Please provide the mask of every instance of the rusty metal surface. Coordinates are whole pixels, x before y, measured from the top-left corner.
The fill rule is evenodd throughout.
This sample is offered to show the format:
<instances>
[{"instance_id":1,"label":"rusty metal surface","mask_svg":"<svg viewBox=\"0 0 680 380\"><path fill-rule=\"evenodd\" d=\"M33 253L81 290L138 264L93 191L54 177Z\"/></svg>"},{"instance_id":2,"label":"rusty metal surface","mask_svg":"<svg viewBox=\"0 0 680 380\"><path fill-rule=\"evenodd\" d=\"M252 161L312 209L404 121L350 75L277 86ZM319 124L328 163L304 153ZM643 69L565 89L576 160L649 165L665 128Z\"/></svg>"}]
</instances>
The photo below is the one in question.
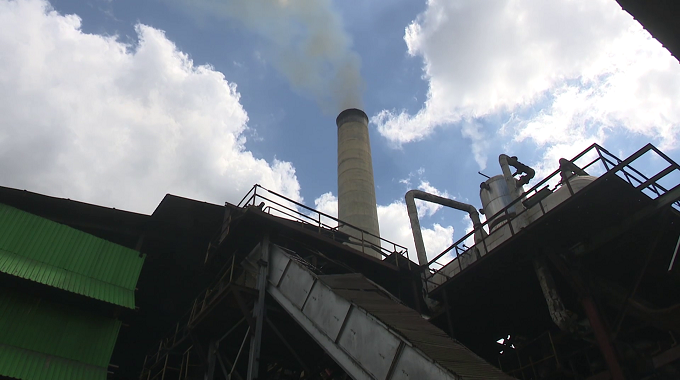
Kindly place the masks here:
<instances>
[{"instance_id":1,"label":"rusty metal surface","mask_svg":"<svg viewBox=\"0 0 680 380\"><path fill-rule=\"evenodd\" d=\"M319 276L319 279L336 293L362 308L377 318L395 332L405 338L426 355L450 371L464 379L513 379L482 359L460 343L451 338L443 331L427 321L415 311L399 303L373 283L361 275L334 275L332 276Z\"/></svg>"}]
</instances>

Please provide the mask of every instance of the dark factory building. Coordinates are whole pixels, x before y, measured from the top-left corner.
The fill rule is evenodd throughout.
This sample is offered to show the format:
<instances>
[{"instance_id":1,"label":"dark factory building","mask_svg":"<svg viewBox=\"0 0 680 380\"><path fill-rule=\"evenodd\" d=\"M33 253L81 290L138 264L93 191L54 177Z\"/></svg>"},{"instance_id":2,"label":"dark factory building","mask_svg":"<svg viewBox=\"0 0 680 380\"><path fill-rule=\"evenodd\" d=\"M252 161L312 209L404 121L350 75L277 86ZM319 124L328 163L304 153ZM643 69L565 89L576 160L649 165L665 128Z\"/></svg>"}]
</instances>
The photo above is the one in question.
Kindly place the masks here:
<instances>
[{"instance_id":1,"label":"dark factory building","mask_svg":"<svg viewBox=\"0 0 680 380\"><path fill-rule=\"evenodd\" d=\"M656 39L677 59L680 60L680 23L677 21L680 17L680 2L673 0L616 0L623 9L630 14Z\"/></svg>"},{"instance_id":2,"label":"dark factory building","mask_svg":"<svg viewBox=\"0 0 680 380\"><path fill-rule=\"evenodd\" d=\"M480 183L480 207L412 189L405 196L416 252L380 237L367 117L363 111L349 108L338 115L338 219L255 184L239 203L219 205L167 194L150 216L0 186L0 379L53 380L279 380L365 380L476 379L569 380L680 379L680 165L650 144L622 160L596 143L571 159L561 159L544 179L534 180L536 172L516 157L499 155L500 172ZM416 206L416 199L466 212L472 223L472 230L442 252L426 252ZM671 0L616 0L678 59L680 52L680 2Z\"/></svg>"},{"instance_id":3,"label":"dark factory building","mask_svg":"<svg viewBox=\"0 0 680 380\"><path fill-rule=\"evenodd\" d=\"M474 207L423 193L415 197L469 212L476 228L439 255L421 255L256 185L238 205L218 205L167 195L150 216L0 187L0 271L1 285L0 378L39 379L532 379L677 379L680 375L680 272L677 254L680 232L680 166L650 144L623 161L595 144L571 160L561 160L557 170L533 185L534 172L515 157L499 156L503 174L491 177L479 187L486 221L481 222ZM638 168L651 159L659 169L648 173ZM416 214L413 226L417 249L420 233Z\"/></svg>"}]
</instances>

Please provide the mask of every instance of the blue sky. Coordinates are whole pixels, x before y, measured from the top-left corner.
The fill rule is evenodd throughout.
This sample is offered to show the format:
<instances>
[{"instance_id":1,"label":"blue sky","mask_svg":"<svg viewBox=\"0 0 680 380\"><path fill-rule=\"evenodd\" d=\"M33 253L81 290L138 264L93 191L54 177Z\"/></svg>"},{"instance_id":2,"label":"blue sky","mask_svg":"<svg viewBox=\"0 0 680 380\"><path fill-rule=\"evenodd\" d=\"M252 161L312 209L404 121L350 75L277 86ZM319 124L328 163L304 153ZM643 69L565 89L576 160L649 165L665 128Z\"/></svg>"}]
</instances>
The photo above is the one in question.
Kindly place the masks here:
<instances>
[{"instance_id":1,"label":"blue sky","mask_svg":"<svg viewBox=\"0 0 680 380\"><path fill-rule=\"evenodd\" d=\"M189 0L141 1L109 0L0 0L0 47L5 58L0 59L0 171L3 185L140 212L151 212L167 192L216 203L235 202L256 182L333 213L336 193L336 115L342 104L333 100L338 94L335 77L348 61L364 83L347 91L361 90L361 105L371 119L370 130L382 235L412 247L403 198L405 191L417 187L478 205L479 169L490 176L499 173L497 158L500 153L515 155L544 174L555 169L559 157L571 157L595 141L624 157L651 141L676 158L680 125L680 64L612 0L570 1L513 0L457 1L260 0L250 1ZM422 210L430 254L458 239L468 224L463 214L430 206Z\"/></svg>"}]
</instances>

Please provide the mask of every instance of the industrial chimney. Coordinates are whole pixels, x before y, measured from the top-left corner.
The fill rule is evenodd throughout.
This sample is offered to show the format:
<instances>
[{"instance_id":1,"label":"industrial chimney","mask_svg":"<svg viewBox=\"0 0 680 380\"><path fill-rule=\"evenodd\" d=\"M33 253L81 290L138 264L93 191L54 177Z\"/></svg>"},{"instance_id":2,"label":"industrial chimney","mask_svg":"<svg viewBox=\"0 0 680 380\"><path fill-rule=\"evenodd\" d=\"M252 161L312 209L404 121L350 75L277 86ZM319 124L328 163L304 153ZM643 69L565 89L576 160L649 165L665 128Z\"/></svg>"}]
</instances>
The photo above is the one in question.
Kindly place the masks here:
<instances>
[{"instance_id":1,"label":"industrial chimney","mask_svg":"<svg viewBox=\"0 0 680 380\"><path fill-rule=\"evenodd\" d=\"M368 116L360 109L348 109L341 112L336 120L338 132L338 219L379 237L379 229L371 153L368 129ZM361 240L361 233L356 230L341 226L340 230ZM364 235L364 240L380 247L379 238ZM376 250L364 248L364 252L378 258L382 257Z\"/></svg>"}]
</instances>

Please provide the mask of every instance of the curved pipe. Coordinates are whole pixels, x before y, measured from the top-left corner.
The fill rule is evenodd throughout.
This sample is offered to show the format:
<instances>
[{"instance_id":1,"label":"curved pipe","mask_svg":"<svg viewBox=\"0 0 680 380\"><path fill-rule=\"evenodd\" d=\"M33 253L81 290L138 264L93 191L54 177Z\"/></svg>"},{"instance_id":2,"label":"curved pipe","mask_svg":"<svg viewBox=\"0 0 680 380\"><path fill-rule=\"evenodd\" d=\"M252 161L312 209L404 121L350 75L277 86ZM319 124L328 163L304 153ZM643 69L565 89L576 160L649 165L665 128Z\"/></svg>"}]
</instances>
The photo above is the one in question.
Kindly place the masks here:
<instances>
[{"instance_id":1,"label":"curved pipe","mask_svg":"<svg viewBox=\"0 0 680 380\"><path fill-rule=\"evenodd\" d=\"M585 171L572 162L563 158L559 158L560 169L560 173L562 182L566 184L566 180L574 176L586 176L589 174Z\"/></svg>"},{"instance_id":2,"label":"curved pipe","mask_svg":"<svg viewBox=\"0 0 680 380\"><path fill-rule=\"evenodd\" d=\"M460 202L418 190L411 190L406 193L405 198L407 208L417 253L418 259L420 265L427 265L428 261L425 248L418 216L417 208L414 199L418 199L438 204L459 210L467 212L472 220L475 231L475 244L486 236L486 232L480 227L482 226L477 209L472 205Z\"/></svg>"},{"instance_id":3,"label":"curved pipe","mask_svg":"<svg viewBox=\"0 0 680 380\"><path fill-rule=\"evenodd\" d=\"M508 186L511 191L514 190L515 192L522 186L528 184L531 179L535 176L535 171L530 167L518 161L516 156L511 157L504 154L499 155L499 162L501 166L504 176L508 182ZM509 165L517 169L517 170L514 174L510 172ZM515 181L514 176L521 173L525 174ZM512 180L512 185L510 182Z\"/></svg>"},{"instance_id":4,"label":"curved pipe","mask_svg":"<svg viewBox=\"0 0 680 380\"><path fill-rule=\"evenodd\" d=\"M529 183L529 182L535 175L535 171L528 166L518 161L516 156L511 157L502 153L499 157L499 161L511 198L515 200L522 196L522 186ZM517 214L520 214L525 207L522 202L516 202L516 206L515 206ZM526 214L522 214L520 223L525 226L529 223ZM520 173L525 173L519 179L515 179L514 176ZM510 165L518 170L513 174L510 169Z\"/></svg>"}]
</instances>

